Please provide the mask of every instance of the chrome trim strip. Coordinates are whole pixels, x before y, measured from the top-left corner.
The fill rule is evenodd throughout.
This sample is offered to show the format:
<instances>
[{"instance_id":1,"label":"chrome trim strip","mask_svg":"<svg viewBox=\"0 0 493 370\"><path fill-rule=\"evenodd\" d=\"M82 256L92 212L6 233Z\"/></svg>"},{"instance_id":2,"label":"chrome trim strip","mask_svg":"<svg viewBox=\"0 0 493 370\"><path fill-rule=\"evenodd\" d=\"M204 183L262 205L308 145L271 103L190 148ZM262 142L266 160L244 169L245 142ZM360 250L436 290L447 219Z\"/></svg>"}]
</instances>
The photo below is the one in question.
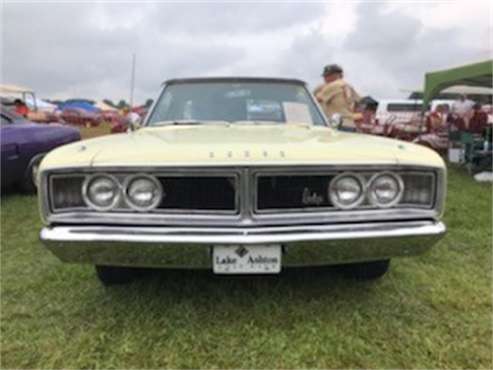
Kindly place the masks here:
<instances>
[{"instance_id":1,"label":"chrome trim strip","mask_svg":"<svg viewBox=\"0 0 493 370\"><path fill-rule=\"evenodd\" d=\"M343 211L319 213L304 213L300 212L277 215L258 215L254 217L244 214L234 216L208 215L190 214L179 214L137 213L83 212L75 212L55 214L50 214L47 219L47 224L70 224L74 225L87 224L109 224L133 226L138 225L156 226L165 225L182 225L239 226L262 225L287 225L329 223L333 224L349 222L413 220L420 219L437 219L437 213L433 210L411 209L386 209L380 210Z\"/></svg>"},{"instance_id":2,"label":"chrome trim strip","mask_svg":"<svg viewBox=\"0 0 493 370\"><path fill-rule=\"evenodd\" d=\"M47 243L85 242L150 243L156 244L167 243L199 244L203 245L224 244L253 244L290 243L307 241L369 239L374 238L386 238L442 235L447 231L445 226L442 222L427 221L371 223L357 224L289 226L248 228L174 227L162 227L158 228L142 227L87 226L59 226L51 228L42 228L39 239Z\"/></svg>"}]
</instances>

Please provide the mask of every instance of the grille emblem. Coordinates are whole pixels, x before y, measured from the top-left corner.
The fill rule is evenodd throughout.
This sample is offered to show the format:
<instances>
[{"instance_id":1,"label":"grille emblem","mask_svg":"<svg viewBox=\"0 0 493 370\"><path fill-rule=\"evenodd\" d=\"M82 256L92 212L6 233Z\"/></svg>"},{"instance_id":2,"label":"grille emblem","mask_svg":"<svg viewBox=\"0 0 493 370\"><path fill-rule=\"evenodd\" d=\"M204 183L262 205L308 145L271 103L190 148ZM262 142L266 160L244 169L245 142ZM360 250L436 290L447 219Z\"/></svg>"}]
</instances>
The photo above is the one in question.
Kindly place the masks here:
<instances>
[{"instance_id":1,"label":"grille emblem","mask_svg":"<svg viewBox=\"0 0 493 370\"><path fill-rule=\"evenodd\" d=\"M309 188L305 187L303 191L302 198L302 203L305 205L320 205L324 200L322 195L318 195L316 192L312 192Z\"/></svg>"}]
</instances>

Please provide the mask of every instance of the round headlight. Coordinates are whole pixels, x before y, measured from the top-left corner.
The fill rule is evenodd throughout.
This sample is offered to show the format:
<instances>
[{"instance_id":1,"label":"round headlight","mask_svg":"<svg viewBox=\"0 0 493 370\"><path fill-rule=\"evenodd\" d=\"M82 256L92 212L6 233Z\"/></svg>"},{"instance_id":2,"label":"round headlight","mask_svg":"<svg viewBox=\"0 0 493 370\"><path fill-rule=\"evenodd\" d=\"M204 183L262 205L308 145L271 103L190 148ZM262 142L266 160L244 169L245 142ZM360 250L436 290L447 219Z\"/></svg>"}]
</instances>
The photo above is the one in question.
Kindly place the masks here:
<instances>
[{"instance_id":1,"label":"round headlight","mask_svg":"<svg viewBox=\"0 0 493 370\"><path fill-rule=\"evenodd\" d=\"M335 177L331 182L329 188L329 196L332 202L336 207L344 209L353 208L361 204L364 199L364 189L362 176L350 173L342 173Z\"/></svg>"},{"instance_id":2,"label":"round headlight","mask_svg":"<svg viewBox=\"0 0 493 370\"><path fill-rule=\"evenodd\" d=\"M116 178L110 175L105 174L103 175L94 175L87 178L83 185L83 198L88 206L94 209L102 211L109 210L115 207L120 199L121 193L119 184Z\"/></svg>"},{"instance_id":3,"label":"round headlight","mask_svg":"<svg viewBox=\"0 0 493 370\"><path fill-rule=\"evenodd\" d=\"M133 208L140 211L146 211L157 207L161 201L163 194L161 183L154 177L146 175L137 175L137 176L130 178L126 184L125 189L125 194L128 204Z\"/></svg>"},{"instance_id":4,"label":"round headlight","mask_svg":"<svg viewBox=\"0 0 493 370\"><path fill-rule=\"evenodd\" d=\"M398 203L402 197L403 193L403 182L399 175L388 172L377 174L370 179L368 189L368 196L371 203L372 204L381 208L386 208L391 207Z\"/></svg>"}]
</instances>

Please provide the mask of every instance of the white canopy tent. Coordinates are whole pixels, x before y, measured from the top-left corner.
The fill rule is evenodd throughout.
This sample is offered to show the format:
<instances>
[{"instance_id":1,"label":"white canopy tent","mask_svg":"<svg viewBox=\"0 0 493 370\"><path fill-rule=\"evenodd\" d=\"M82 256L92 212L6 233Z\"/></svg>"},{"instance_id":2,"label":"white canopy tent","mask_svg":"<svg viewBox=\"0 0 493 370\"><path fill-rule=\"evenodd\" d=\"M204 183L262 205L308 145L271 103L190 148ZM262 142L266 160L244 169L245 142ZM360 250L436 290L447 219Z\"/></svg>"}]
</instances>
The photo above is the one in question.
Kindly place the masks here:
<instances>
[{"instance_id":1,"label":"white canopy tent","mask_svg":"<svg viewBox=\"0 0 493 370\"><path fill-rule=\"evenodd\" d=\"M493 95L493 88L474 86L459 85L455 86L449 87L441 91L444 93L453 93L457 94L474 95Z\"/></svg>"},{"instance_id":2,"label":"white canopy tent","mask_svg":"<svg viewBox=\"0 0 493 370\"><path fill-rule=\"evenodd\" d=\"M471 95L493 95L493 88L483 87L477 86L455 85L457 86L452 86L440 91L443 93L458 94ZM416 89L403 89L405 88L399 90L408 93L423 93L423 89L418 88Z\"/></svg>"},{"instance_id":3,"label":"white canopy tent","mask_svg":"<svg viewBox=\"0 0 493 370\"><path fill-rule=\"evenodd\" d=\"M5 97L9 96L13 96L25 93L28 93L33 94L34 92L32 89L25 87L17 85L1 84L0 85L0 96L5 96Z\"/></svg>"}]
</instances>

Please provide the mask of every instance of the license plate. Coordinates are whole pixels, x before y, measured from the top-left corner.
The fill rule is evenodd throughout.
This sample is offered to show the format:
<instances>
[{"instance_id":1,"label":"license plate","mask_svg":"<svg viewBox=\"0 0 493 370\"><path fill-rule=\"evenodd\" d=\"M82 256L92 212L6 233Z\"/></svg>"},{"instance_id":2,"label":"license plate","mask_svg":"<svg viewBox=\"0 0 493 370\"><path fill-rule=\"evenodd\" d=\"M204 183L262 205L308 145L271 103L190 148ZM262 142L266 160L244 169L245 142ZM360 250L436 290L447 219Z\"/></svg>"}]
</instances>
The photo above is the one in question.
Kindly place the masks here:
<instances>
[{"instance_id":1,"label":"license plate","mask_svg":"<svg viewBox=\"0 0 493 370\"><path fill-rule=\"evenodd\" d=\"M227 245L225 246L219 245L213 247L213 272L217 274L276 274L280 272L281 268L281 245Z\"/></svg>"}]
</instances>

